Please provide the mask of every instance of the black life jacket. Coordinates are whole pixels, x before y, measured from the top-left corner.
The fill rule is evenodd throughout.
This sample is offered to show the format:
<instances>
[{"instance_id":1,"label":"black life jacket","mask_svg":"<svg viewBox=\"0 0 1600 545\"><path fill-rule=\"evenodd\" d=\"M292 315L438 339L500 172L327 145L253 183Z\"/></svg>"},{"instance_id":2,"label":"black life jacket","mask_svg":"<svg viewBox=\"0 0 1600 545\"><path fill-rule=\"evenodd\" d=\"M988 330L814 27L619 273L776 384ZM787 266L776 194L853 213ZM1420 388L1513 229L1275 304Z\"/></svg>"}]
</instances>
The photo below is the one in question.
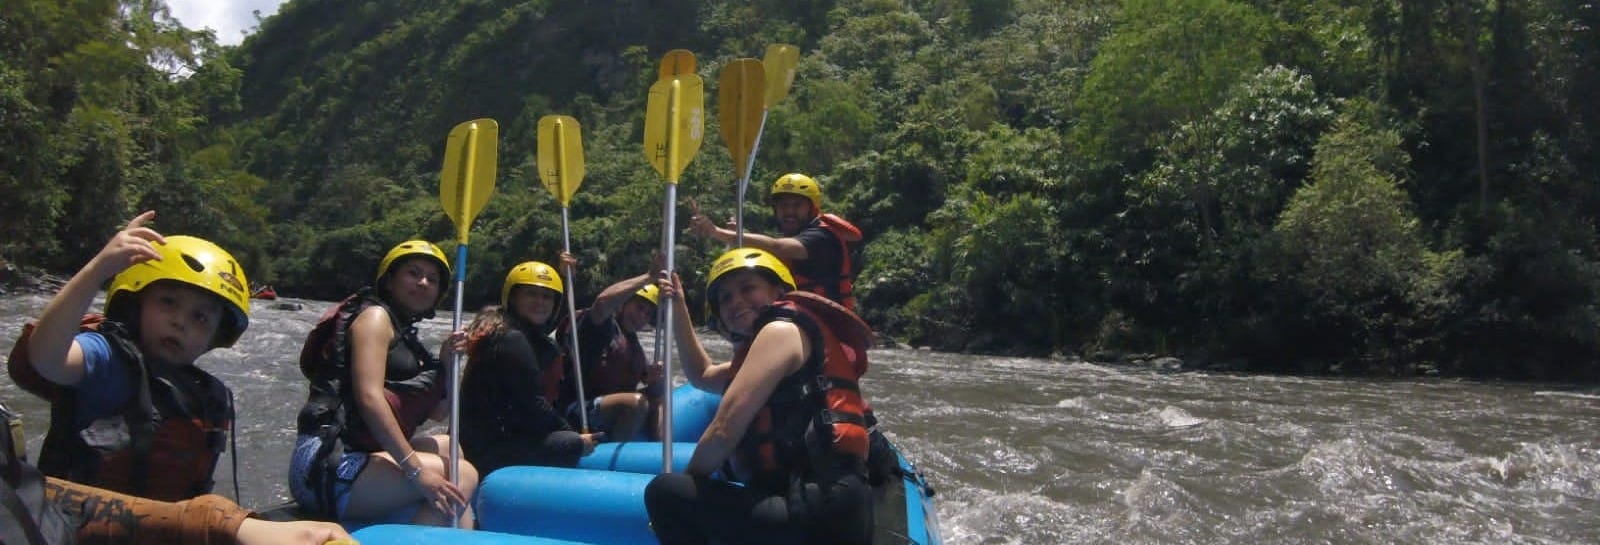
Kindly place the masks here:
<instances>
[{"instance_id":1,"label":"black life jacket","mask_svg":"<svg viewBox=\"0 0 1600 545\"><path fill-rule=\"evenodd\" d=\"M8 545L63 545L75 542L75 527L54 505L46 500L44 487L45 479L39 471L25 462L21 436L11 432L16 415L0 404L0 490L0 543Z\"/></svg>"},{"instance_id":2,"label":"black life jacket","mask_svg":"<svg viewBox=\"0 0 1600 545\"><path fill-rule=\"evenodd\" d=\"M408 436L422 423L443 395L443 365L422 345L415 328L416 319L404 324L397 313L365 288L324 313L307 337L299 362L302 373L309 381L308 400L297 420L299 434L314 434L324 431L327 426L336 425L341 428L339 437L351 447L369 452L381 449L354 405L351 377L351 351L349 329L356 317L372 306L382 307L390 318L395 334L388 347L388 370L384 382L385 395L403 432ZM414 368L417 372L409 376L390 376L396 368Z\"/></svg>"},{"instance_id":3,"label":"black life jacket","mask_svg":"<svg viewBox=\"0 0 1600 545\"><path fill-rule=\"evenodd\" d=\"M119 414L99 418L80 428L77 424L78 389L58 386L38 376L26 351L34 326L25 327L11 358L10 372L19 385L51 402L51 422L40 456L39 469L47 475L123 493L165 501L181 501L211 492L214 486L212 474L225 448L234 419L231 391L219 380L194 365L151 367L145 361L130 332L118 322L105 320L100 314L85 315L81 331L96 331L106 338L111 349L111 362L127 365L133 377L134 395Z\"/></svg>"},{"instance_id":4,"label":"black life jacket","mask_svg":"<svg viewBox=\"0 0 1600 545\"><path fill-rule=\"evenodd\" d=\"M346 449L372 453L382 449L356 408L351 380L351 350L349 330L355 319L366 309L376 306L384 308L396 332L388 347L387 364L389 368L415 366L418 372L407 377L391 377L386 370L384 384L385 396L405 436L410 437L444 395L443 365L426 350L417 336L415 324L421 317L405 322L369 288L364 288L324 313L307 337L299 359L300 369L309 382L308 398L297 417L298 434L318 436L322 441L308 480L321 497L331 498L336 468ZM335 506L326 505L317 510L331 517Z\"/></svg>"},{"instance_id":5,"label":"black life jacket","mask_svg":"<svg viewBox=\"0 0 1600 545\"><path fill-rule=\"evenodd\" d=\"M870 445L867 417L868 406L857 383L868 369L867 351L873 338L869 326L841 305L811 292L789 292L762 312L755 325L755 331L773 321L790 321L800 328L812 342L812 354L798 371L782 379L741 440L735 455L748 474L751 485L772 492L786 491L793 477L821 468L850 467L864 473ZM749 343L741 344L731 366L736 376L747 357Z\"/></svg>"}]
</instances>

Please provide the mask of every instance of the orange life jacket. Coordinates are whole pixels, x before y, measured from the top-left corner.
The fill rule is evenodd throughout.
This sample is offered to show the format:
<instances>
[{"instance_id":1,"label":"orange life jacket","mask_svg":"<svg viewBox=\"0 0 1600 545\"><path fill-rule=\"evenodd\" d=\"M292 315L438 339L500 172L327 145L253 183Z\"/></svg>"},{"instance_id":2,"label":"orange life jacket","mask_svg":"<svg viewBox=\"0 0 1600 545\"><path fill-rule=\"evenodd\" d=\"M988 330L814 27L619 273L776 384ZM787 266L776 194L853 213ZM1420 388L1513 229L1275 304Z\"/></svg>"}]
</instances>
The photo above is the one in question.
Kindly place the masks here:
<instances>
[{"instance_id":1,"label":"orange life jacket","mask_svg":"<svg viewBox=\"0 0 1600 545\"><path fill-rule=\"evenodd\" d=\"M868 456L869 434L865 415L869 407L861 393L858 382L868 369L867 351L873 338L870 329L860 318L841 305L819 295L799 291L787 293L764 311L755 326L756 330L773 321L789 321L797 325L813 342L812 355L799 371L783 378L754 420L735 453L740 466L751 473L749 483L768 491L783 491L788 487L790 477L824 465L837 466L840 460L861 466ZM735 377L743 365L750 344L744 342L737 351L731 367Z\"/></svg>"},{"instance_id":2,"label":"orange life jacket","mask_svg":"<svg viewBox=\"0 0 1600 545\"><path fill-rule=\"evenodd\" d=\"M106 321L102 315L84 315L80 331L98 331L111 346L111 362L128 365L134 377L135 394L120 414L100 418L79 429L77 425L77 389L54 384L38 374L30 359L27 347L36 324L27 324L12 351L8 371L17 385L51 402L51 422L40 456L39 467L46 475L139 496L166 501L178 501L209 493L215 484L212 476L234 420L231 392L220 380L191 364L153 373L127 330L116 322Z\"/></svg>"},{"instance_id":3,"label":"orange life jacket","mask_svg":"<svg viewBox=\"0 0 1600 545\"><path fill-rule=\"evenodd\" d=\"M852 255L852 247L863 239L862 233L856 226L835 214L822 214L816 219L817 225L834 234L839 243L840 259L838 272L815 278L804 275L806 268L794 263L787 263L799 290L816 293L837 302L853 312L857 309L853 292L853 278L856 273Z\"/></svg>"}]
</instances>

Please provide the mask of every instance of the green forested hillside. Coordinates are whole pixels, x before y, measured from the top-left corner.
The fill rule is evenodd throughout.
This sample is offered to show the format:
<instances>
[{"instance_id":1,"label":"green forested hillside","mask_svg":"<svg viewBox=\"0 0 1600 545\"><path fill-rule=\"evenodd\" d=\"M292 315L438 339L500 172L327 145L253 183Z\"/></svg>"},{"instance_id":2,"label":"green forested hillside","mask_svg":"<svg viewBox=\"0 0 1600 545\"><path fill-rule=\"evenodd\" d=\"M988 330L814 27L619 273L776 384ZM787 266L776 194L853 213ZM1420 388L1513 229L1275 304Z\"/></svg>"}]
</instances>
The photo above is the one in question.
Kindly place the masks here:
<instances>
[{"instance_id":1,"label":"green forested hillside","mask_svg":"<svg viewBox=\"0 0 1600 545\"><path fill-rule=\"evenodd\" d=\"M789 170L809 173L825 184L826 206L867 230L866 265L857 283L866 319L890 335L937 348L1012 353L1149 351L1257 370L1600 381L1600 2L1589 0L830 0L598 0L290 0L237 48L172 23L160 0L0 0L0 230L0 257L68 273L139 209L156 208L159 230L212 237L246 261L253 279L294 295L333 299L367 279L380 252L403 237L452 238L436 194L444 138L456 122L488 116L501 123L498 193L475 225L467 299L474 305L491 299L507 266L524 259L552 260L560 245L559 208L536 179L534 123L548 113L572 114L583 123L588 175L573 204L573 240L584 266L579 298L644 269L659 240L662 184L640 151L645 97L662 53L679 47L696 52L714 113L717 69L776 42L798 44L803 54L793 93L772 111L756 166L756 189ZM734 211L735 175L712 116L705 143L679 188L718 218ZM679 267L694 285L716 247L703 239L680 236ZM766 227L767 211L757 205L751 225Z\"/></svg>"}]
</instances>

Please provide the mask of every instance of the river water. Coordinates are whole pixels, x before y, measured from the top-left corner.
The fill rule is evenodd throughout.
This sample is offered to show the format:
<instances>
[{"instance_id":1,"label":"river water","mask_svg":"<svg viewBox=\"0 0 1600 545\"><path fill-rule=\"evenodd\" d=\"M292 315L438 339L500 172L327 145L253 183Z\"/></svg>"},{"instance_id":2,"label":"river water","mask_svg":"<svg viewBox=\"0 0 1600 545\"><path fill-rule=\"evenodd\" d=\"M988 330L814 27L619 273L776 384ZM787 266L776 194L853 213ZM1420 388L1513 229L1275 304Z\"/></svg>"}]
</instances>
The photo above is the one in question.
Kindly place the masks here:
<instances>
[{"instance_id":1,"label":"river water","mask_svg":"<svg viewBox=\"0 0 1600 545\"><path fill-rule=\"evenodd\" d=\"M1600 393L1596 389L1551 385L1513 385L1431 380L1380 381L1202 373L1175 373L1061 360L962 355L879 348L863 386L890 435L933 483L944 537L949 544L1154 543L1484 543L1600 543ZM244 505L261 507L288 500L285 473L304 387L294 360L315 319L330 303L284 299L304 307L287 311L257 300L250 329L234 348L212 351L198 363L234 388L239 412L238 471ZM45 404L0 377L0 398L26 413L30 452L36 455L49 417ZM43 295L0 296L0 349L8 352L22 323L44 306ZM424 338L437 341L449 327L449 314L424 324ZM217 470L218 492L233 495L233 475L226 461ZM715 342L712 350L725 357L727 344Z\"/></svg>"}]
</instances>

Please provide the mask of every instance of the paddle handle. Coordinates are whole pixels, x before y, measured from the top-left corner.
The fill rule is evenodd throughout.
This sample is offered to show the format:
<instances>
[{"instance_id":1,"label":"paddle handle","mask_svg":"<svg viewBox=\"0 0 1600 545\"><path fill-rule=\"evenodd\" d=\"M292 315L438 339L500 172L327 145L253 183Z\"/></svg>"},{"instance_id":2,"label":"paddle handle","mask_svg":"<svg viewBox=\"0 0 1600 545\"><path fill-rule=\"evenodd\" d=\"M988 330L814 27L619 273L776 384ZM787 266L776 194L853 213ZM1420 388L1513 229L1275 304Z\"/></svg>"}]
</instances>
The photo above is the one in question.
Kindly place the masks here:
<instances>
[{"instance_id":1,"label":"paddle handle","mask_svg":"<svg viewBox=\"0 0 1600 545\"><path fill-rule=\"evenodd\" d=\"M579 411L581 433L586 434L590 433L587 418L587 409L580 356L580 349L575 310L575 271L569 265L566 269L566 295L570 336L571 359L579 406ZM571 253L569 214L569 207L563 206L561 210L562 218L563 244L564 253ZM553 403L557 400L548 400Z\"/></svg>"},{"instance_id":2,"label":"paddle handle","mask_svg":"<svg viewBox=\"0 0 1600 545\"><path fill-rule=\"evenodd\" d=\"M663 363L663 382L669 382L672 375L672 345L674 330L674 317L672 296L662 292L658 306L657 323L662 325L657 332L655 347L656 360ZM676 184L668 184L664 205L663 252L665 258L665 271L669 278L676 268L674 259L676 214ZM662 473L671 473L673 469L672 454L672 388L666 383L659 402L658 413L661 419Z\"/></svg>"}]
</instances>

